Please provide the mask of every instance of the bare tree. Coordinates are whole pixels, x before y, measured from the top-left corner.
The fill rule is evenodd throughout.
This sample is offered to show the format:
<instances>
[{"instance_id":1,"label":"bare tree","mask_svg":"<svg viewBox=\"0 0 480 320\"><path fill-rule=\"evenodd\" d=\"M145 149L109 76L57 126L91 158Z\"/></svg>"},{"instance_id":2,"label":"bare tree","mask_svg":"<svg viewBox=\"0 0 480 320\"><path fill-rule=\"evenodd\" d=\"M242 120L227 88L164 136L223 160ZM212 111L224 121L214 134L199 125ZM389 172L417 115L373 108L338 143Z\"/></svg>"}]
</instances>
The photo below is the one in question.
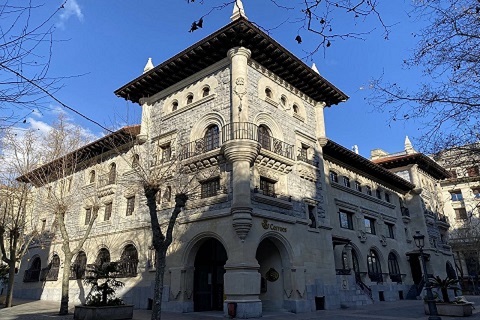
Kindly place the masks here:
<instances>
[{"instance_id":1,"label":"bare tree","mask_svg":"<svg viewBox=\"0 0 480 320\"><path fill-rule=\"evenodd\" d=\"M8 286L6 300L6 307L11 307L14 284L15 273L17 265L21 260L27 249L29 244L37 234L31 218L31 186L27 184L18 182L15 178L34 168L40 158L39 153L35 146L38 141L35 131L30 130L18 136L12 129L5 132L2 141L2 155L3 161L0 171L0 241L1 259L7 264L9 269L8 278Z\"/></svg>"},{"instance_id":2,"label":"bare tree","mask_svg":"<svg viewBox=\"0 0 480 320\"><path fill-rule=\"evenodd\" d=\"M267 2L268 10L286 18L279 25L267 26L262 24L257 26L263 29L265 32L270 33L284 24L293 25L294 32L290 38L302 44L302 34L309 34L314 35L316 40L311 49L304 50L311 56L321 49L325 49L331 46L335 40L344 39L362 39L377 27L380 27L383 32L383 36L387 39L390 31L390 26L383 21L379 8L379 1L375 0L307 0L296 3L288 0L271 0ZM221 0L212 1L196 0L186 0L192 4L206 5L208 7L198 20L192 22L189 32L193 32L203 27L204 20L208 20L208 16L219 10L223 10L235 6L240 10L243 10L243 5L241 1L237 0L231 0L227 1ZM344 28L345 24L345 19L350 19L355 22L355 30Z\"/></svg>"},{"instance_id":3,"label":"bare tree","mask_svg":"<svg viewBox=\"0 0 480 320\"><path fill-rule=\"evenodd\" d=\"M192 150L185 148L181 148L176 152L172 149L162 149L160 145L154 142L149 141L142 144L138 143L132 147L132 152L127 153L119 149L118 153L131 165L134 174L125 177L118 182L130 187L135 186L144 196L146 200L152 233L152 247L155 252L155 284L153 301L152 320L160 320L161 318L164 277L168 250L173 242L177 219L187 205L187 201L201 198L199 176L203 180L207 180L218 173L219 168L208 168L201 170L193 169L184 163L184 159L193 155L187 153ZM165 199L174 198L174 206L165 208L160 203ZM219 187L215 192L225 192ZM172 148L175 141L172 141Z\"/></svg>"},{"instance_id":4,"label":"bare tree","mask_svg":"<svg viewBox=\"0 0 480 320\"><path fill-rule=\"evenodd\" d=\"M42 152L42 159L46 163L22 175L18 180L35 185L34 203L42 206L43 210L52 214L54 218L52 229L57 229L60 234L64 257L61 300L59 314L68 314L69 287L72 259L82 248L91 231L96 218L99 204L97 191L91 188L87 189L79 187L84 181L74 174L82 169L85 161L91 157L88 149L82 148L87 142L80 127L67 122L65 116L60 116L46 136L39 142ZM72 229L70 216L75 215L79 209L77 204L78 196L90 203L92 209L86 229L70 234Z\"/></svg>"},{"instance_id":5,"label":"bare tree","mask_svg":"<svg viewBox=\"0 0 480 320\"><path fill-rule=\"evenodd\" d=\"M0 14L2 21L0 32L0 107L2 111L0 118L0 129L14 125L31 113L33 108L47 108L45 97L49 96L45 92L54 93L60 88L60 78L51 78L48 74L52 55L53 35L55 27L54 18L62 9L66 1L62 3L48 14L44 14L44 3L38 1L14 2L6 0L0 2Z\"/></svg>"},{"instance_id":6,"label":"bare tree","mask_svg":"<svg viewBox=\"0 0 480 320\"><path fill-rule=\"evenodd\" d=\"M431 153L469 144L474 144L479 141L480 109L480 23L478 17L480 13L480 3L476 0L434 0L430 1L418 1L412 14L427 22L426 27L415 35L418 40L413 56L405 61L405 67L422 70L423 76L418 84L403 84L387 79L388 75L384 75L385 79L376 79L372 84L374 91L372 101L380 110L390 112L392 121L402 121L415 119L425 126L424 133L420 138L423 149Z\"/></svg>"}]
</instances>

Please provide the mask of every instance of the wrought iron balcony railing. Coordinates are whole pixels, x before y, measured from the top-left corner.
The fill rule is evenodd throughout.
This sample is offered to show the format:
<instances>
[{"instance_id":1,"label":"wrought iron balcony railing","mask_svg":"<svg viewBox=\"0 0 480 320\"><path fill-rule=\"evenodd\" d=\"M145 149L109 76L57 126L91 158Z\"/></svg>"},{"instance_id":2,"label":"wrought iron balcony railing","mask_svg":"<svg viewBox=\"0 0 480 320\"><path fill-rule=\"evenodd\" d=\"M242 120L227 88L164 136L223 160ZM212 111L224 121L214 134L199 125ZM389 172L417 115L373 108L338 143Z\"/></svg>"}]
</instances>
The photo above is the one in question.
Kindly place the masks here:
<instances>
[{"instance_id":1,"label":"wrought iron balcony railing","mask_svg":"<svg viewBox=\"0 0 480 320\"><path fill-rule=\"evenodd\" d=\"M222 127L222 142L224 143L231 140L240 139L244 139L258 141L258 126L252 123L242 122L233 122L226 125Z\"/></svg>"},{"instance_id":2,"label":"wrought iron balcony railing","mask_svg":"<svg viewBox=\"0 0 480 320\"><path fill-rule=\"evenodd\" d=\"M24 282L38 282L39 280L41 270L35 270L37 269L30 270L32 269L27 269L29 270L25 270L23 281Z\"/></svg>"},{"instance_id":3,"label":"wrought iron balcony railing","mask_svg":"<svg viewBox=\"0 0 480 320\"><path fill-rule=\"evenodd\" d=\"M59 269L57 268L45 268L41 270L40 275L40 281L57 281L58 279Z\"/></svg>"},{"instance_id":4,"label":"wrought iron balcony railing","mask_svg":"<svg viewBox=\"0 0 480 320\"><path fill-rule=\"evenodd\" d=\"M317 162L312 159L308 159L308 158L302 155L298 155L300 156L297 156L297 161L301 161L309 164L313 166L317 166Z\"/></svg>"},{"instance_id":5,"label":"wrought iron balcony railing","mask_svg":"<svg viewBox=\"0 0 480 320\"><path fill-rule=\"evenodd\" d=\"M270 151L285 157L293 160L294 158L294 146L286 143L278 139L271 137L267 135L259 134L259 140L258 140L260 143L262 148Z\"/></svg>"},{"instance_id":6,"label":"wrought iron balcony railing","mask_svg":"<svg viewBox=\"0 0 480 320\"><path fill-rule=\"evenodd\" d=\"M137 274L138 260L130 259L124 259L114 262L109 262L105 264L115 264L117 268L117 271L114 276L118 278L134 277L138 275ZM85 277L90 278L94 276L93 270L100 268L98 264L88 264L86 269L86 273Z\"/></svg>"},{"instance_id":7,"label":"wrought iron balcony railing","mask_svg":"<svg viewBox=\"0 0 480 320\"><path fill-rule=\"evenodd\" d=\"M368 275L369 277L372 282L383 283L383 277L382 273L373 273L369 272Z\"/></svg>"},{"instance_id":8,"label":"wrought iron balcony railing","mask_svg":"<svg viewBox=\"0 0 480 320\"><path fill-rule=\"evenodd\" d=\"M350 275L352 274L352 270L350 269L336 269L336 275Z\"/></svg>"},{"instance_id":9,"label":"wrought iron balcony railing","mask_svg":"<svg viewBox=\"0 0 480 320\"><path fill-rule=\"evenodd\" d=\"M98 187L102 187L114 184L116 183L117 178L116 174L114 175L110 174L107 174L99 176L98 181Z\"/></svg>"},{"instance_id":10,"label":"wrought iron balcony railing","mask_svg":"<svg viewBox=\"0 0 480 320\"><path fill-rule=\"evenodd\" d=\"M216 149L220 147L219 137L217 136L212 138L203 138L193 141L182 146L179 157L180 160L184 160L210 151Z\"/></svg>"},{"instance_id":11,"label":"wrought iron balcony railing","mask_svg":"<svg viewBox=\"0 0 480 320\"><path fill-rule=\"evenodd\" d=\"M392 282L401 283L402 283L402 275L400 274L391 274L389 275Z\"/></svg>"}]
</instances>

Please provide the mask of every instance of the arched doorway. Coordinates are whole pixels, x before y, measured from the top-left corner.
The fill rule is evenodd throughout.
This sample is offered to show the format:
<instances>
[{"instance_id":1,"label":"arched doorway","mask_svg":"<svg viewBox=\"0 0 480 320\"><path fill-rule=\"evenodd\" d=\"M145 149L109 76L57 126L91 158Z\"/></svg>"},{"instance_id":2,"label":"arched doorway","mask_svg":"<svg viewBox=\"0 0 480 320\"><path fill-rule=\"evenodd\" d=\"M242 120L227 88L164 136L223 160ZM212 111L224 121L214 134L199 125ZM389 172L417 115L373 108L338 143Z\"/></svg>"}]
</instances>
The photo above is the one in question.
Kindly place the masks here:
<instances>
[{"instance_id":1,"label":"arched doorway","mask_svg":"<svg viewBox=\"0 0 480 320\"><path fill-rule=\"evenodd\" d=\"M200 247L195 257L194 270L194 311L200 311L223 310L224 292L223 286L224 284L224 275L225 271L224 266L228 257L225 249L221 243L217 240L209 237Z\"/></svg>"},{"instance_id":2,"label":"arched doorway","mask_svg":"<svg viewBox=\"0 0 480 320\"><path fill-rule=\"evenodd\" d=\"M266 238L259 243L256 254L256 258L260 266L259 271L261 275L261 288L259 297L262 302L262 307L263 311L275 311L283 308L283 294L284 284L282 256L278 248L272 240Z\"/></svg>"}]
</instances>

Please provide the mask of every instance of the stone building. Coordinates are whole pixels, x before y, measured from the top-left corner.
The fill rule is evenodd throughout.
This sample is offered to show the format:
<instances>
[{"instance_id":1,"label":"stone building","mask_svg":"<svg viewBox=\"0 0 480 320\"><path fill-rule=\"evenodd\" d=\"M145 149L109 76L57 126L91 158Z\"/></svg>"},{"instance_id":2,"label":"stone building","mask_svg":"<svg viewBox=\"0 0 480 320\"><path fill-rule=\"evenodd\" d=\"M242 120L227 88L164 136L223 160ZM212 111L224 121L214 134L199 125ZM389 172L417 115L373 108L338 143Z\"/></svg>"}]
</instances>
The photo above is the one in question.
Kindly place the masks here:
<instances>
[{"instance_id":1,"label":"stone building","mask_svg":"<svg viewBox=\"0 0 480 320\"><path fill-rule=\"evenodd\" d=\"M164 309L179 312L225 310L228 302L237 302L237 318L259 317L266 310L283 310L303 312L402 299L419 294L422 272L412 234L418 230L430 239L426 246L428 272L444 277L453 260L447 246L438 246L442 235L447 237L448 223L442 223L427 212L417 176L436 181L444 174L440 167L424 167L427 158L421 154L395 168L374 163L326 138L323 110L347 100L347 96L275 41L248 21L241 6L235 6L231 23L157 66L147 63L143 74L117 90L116 95L142 106L142 121L138 134L130 132L136 139L115 148L109 147L108 140L124 133L123 129L84 148L90 155L70 178L76 190L90 189L100 206L95 206L79 192L69 216L69 229L79 238L95 207L99 215L87 243L75 259L71 299L82 301L88 292L79 280L88 264L119 260L125 267L126 286L121 293L125 300L139 308L148 308L153 294L154 269L149 218L144 198L134 174L137 166L167 172L158 201L160 219L166 219L173 206L172 196L184 186L176 177L181 173L192 178L190 199L178 220L174 235L175 240L168 252ZM19 272L27 274L36 261L35 270L58 258L59 274L63 271L60 245L54 238L48 247L39 245L32 247ZM17 296L59 299L60 281L21 282L19 277ZM51 216L38 205L39 218L51 223ZM49 186L38 186L38 192L44 192ZM429 206L435 208L435 198L430 198Z\"/></svg>"},{"instance_id":2,"label":"stone building","mask_svg":"<svg viewBox=\"0 0 480 320\"><path fill-rule=\"evenodd\" d=\"M443 192L442 202L444 205L444 211L451 221L450 243L454 254L456 270L458 274L462 279L464 290L470 292L476 291L475 287L478 287L478 276L480 272L480 252L478 249L480 242L480 214L479 216L480 194L479 148L478 144L472 144L446 150L436 155L436 160L449 171L450 177L442 181L441 185Z\"/></svg>"}]
</instances>

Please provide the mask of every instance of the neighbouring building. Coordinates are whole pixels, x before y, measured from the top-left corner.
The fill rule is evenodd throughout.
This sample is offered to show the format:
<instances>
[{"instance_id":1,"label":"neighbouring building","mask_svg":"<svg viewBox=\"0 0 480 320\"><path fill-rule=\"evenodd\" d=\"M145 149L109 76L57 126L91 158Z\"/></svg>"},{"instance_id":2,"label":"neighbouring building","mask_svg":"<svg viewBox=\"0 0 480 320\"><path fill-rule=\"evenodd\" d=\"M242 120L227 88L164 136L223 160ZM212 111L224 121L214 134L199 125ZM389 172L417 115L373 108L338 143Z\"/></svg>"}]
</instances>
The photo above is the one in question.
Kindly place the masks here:
<instances>
[{"instance_id":1,"label":"neighbouring building","mask_svg":"<svg viewBox=\"0 0 480 320\"><path fill-rule=\"evenodd\" d=\"M451 177L441 182L443 193L442 203L444 203L444 211L451 221L450 242L454 255L457 274L461 277L463 290L469 292L478 293L478 278L480 271L480 217L479 213L480 197L480 172L479 168L480 156L480 149L478 144L471 144L445 150L436 155L436 160L449 171Z\"/></svg>"},{"instance_id":2,"label":"neighbouring building","mask_svg":"<svg viewBox=\"0 0 480 320\"><path fill-rule=\"evenodd\" d=\"M164 305L165 310L185 312L226 309L226 303L237 302L237 318L259 317L266 310L288 310L296 313L417 297L421 288L422 267L412 236L417 230L425 235L428 272L445 277L454 261L446 243L449 224L438 212L438 181L446 177L446 171L419 152L400 159L381 158L371 161L327 138L324 120L324 110L348 99L346 95L249 21L241 5L236 5L231 23L157 66L147 63L143 74L117 90L115 94L140 105L142 109L141 127L121 129L78 150L84 156L64 183L54 179L49 184L37 185L36 192L46 194L55 190L55 184L72 185L69 190L73 205L68 216L68 230L73 237L81 237L94 211L98 216L86 245L75 258L71 283L71 300L82 301L88 293L81 280L89 264L119 261L126 284L121 293L124 299L139 308L151 307L155 269L148 212L135 171L140 167L165 173L158 202L160 219L166 219L173 208L173 195L184 186L176 177L182 174L191 182L193 192L178 220L172 245L168 253ZM55 237L47 246L42 243L31 248L19 271L26 276L18 279L16 296L59 300L61 285L57 278L38 281L44 269L55 265L62 274L61 244ZM52 215L39 202L33 208L49 227L53 224ZM122 143L111 144L118 137Z\"/></svg>"}]
</instances>

